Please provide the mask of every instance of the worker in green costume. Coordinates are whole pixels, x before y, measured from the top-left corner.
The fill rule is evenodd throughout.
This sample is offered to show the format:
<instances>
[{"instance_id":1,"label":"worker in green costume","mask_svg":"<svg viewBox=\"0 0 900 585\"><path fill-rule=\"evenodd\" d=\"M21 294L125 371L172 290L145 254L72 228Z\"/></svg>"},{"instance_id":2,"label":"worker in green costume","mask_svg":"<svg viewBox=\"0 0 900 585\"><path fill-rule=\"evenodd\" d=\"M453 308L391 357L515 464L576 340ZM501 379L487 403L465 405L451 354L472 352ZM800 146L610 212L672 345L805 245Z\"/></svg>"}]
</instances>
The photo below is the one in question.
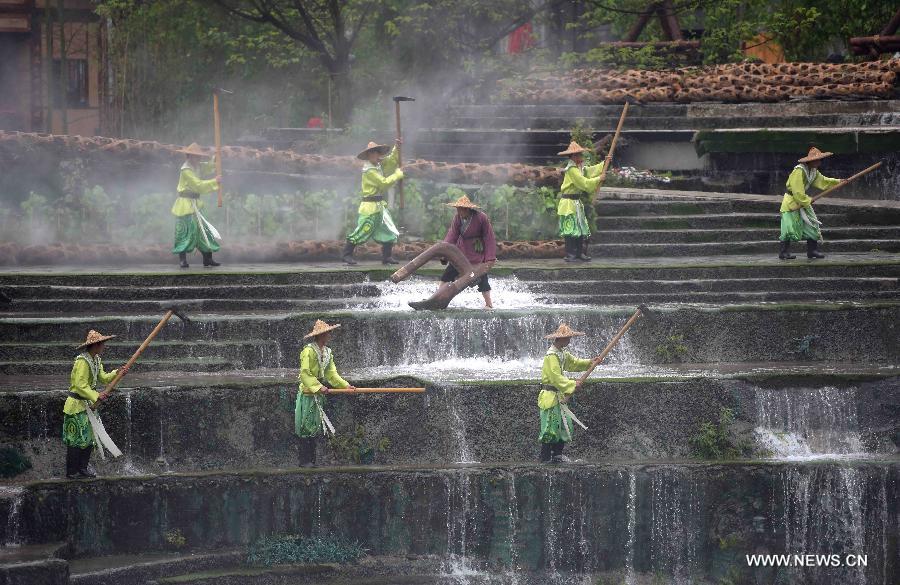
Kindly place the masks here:
<instances>
[{"instance_id":1,"label":"worker in green costume","mask_svg":"<svg viewBox=\"0 0 900 585\"><path fill-rule=\"evenodd\" d=\"M295 406L295 433L300 438L299 461L302 466L309 467L316 465L316 437L334 435L334 428L325 411L326 402L325 397L331 388L356 390L338 374L331 349L327 344L330 340L332 331L341 325L331 325L317 319L312 331L303 338L313 340L303 348L300 354L299 388Z\"/></svg>"},{"instance_id":2,"label":"worker in green costume","mask_svg":"<svg viewBox=\"0 0 900 585\"><path fill-rule=\"evenodd\" d=\"M385 194L390 187L405 176L399 166L398 154L396 145L392 148L386 145L380 145L374 142L369 142L366 148L356 156L365 162L362 171L362 200L358 209L358 222L356 227L348 236L342 255L343 262L350 265L356 264L353 254L355 247L371 239L382 245L382 265L399 264L392 256L392 249L400 234L394 223L385 200ZM401 144L400 139L396 139L396 144Z\"/></svg>"},{"instance_id":3,"label":"worker in green costume","mask_svg":"<svg viewBox=\"0 0 900 585\"><path fill-rule=\"evenodd\" d=\"M561 156L568 156L570 160L564 170L564 176L557 210L559 225L559 234L565 241L565 262L591 261L587 251L587 242L591 234L590 222L585 210L584 198L586 194L589 205L602 179L601 175L608 161L585 167L584 154L587 150L572 140L567 150L557 153Z\"/></svg>"},{"instance_id":4,"label":"worker in green costume","mask_svg":"<svg viewBox=\"0 0 900 585\"><path fill-rule=\"evenodd\" d=\"M541 376L541 390L538 397L538 406L540 410L540 433L538 438L541 444L541 463L563 463L571 460L562 454L565 444L572 441L575 423L585 428L567 406L571 395L583 385L580 380L571 379L565 376L565 371L587 371L595 362L599 363L600 358L586 359L577 358L565 349L570 343L572 337L583 336L584 333L571 329L567 324L561 324L557 330L545 337L553 342L543 360Z\"/></svg>"},{"instance_id":5,"label":"worker in green costume","mask_svg":"<svg viewBox=\"0 0 900 585\"><path fill-rule=\"evenodd\" d=\"M186 148L178 151L185 154L186 159L180 170L177 192L178 196L171 210L176 219L175 243L172 251L179 256L181 268L188 268L187 255L197 248L201 253L204 266L211 267L220 266L212 257L212 253L221 249L217 240L221 239L218 232L201 213L203 203L200 199L201 195L217 191L221 180L220 175L210 179L202 179L201 175L209 175L215 172L215 162L204 149L195 142Z\"/></svg>"},{"instance_id":6,"label":"worker in green costume","mask_svg":"<svg viewBox=\"0 0 900 585\"><path fill-rule=\"evenodd\" d=\"M822 161L834 153L821 151L815 147L811 147L807 155L798 160L786 183L787 189L781 204L780 259L787 260L797 258L790 251L790 242L806 240L807 246L807 257L812 260L826 257L818 251L818 243L821 238L821 224L812 208L812 201L806 192L812 187L823 190L840 183L841 179L825 177L818 170Z\"/></svg>"}]
</instances>

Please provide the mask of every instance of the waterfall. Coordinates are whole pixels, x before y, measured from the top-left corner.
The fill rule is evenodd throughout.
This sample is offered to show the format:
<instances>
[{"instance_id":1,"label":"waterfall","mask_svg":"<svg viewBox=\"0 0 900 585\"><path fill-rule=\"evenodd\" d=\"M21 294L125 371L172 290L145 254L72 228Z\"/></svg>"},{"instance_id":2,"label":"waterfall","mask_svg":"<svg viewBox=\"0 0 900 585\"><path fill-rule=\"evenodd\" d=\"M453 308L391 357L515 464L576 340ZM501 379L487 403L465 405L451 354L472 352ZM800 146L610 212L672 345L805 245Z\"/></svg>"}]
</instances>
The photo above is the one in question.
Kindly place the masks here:
<instances>
[{"instance_id":1,"label":"waterfall","mask_svg":"<svg viewBox=\"0 0 900 585\"><path fill-rule=\"evenodd\" d=\"M2 487L0 490L0 497L9 500L9 511L7 521L5 546L10 547L15 547L20 545L19 538L20 538L21 508L24 498L24 489L20 487Z\"/></svg>"},{"instance_id":2,"label":"waterfall","mask_svg":"<svg viewBox=\"0 0 900 585\"><path fill-rule=\"evenodd\" d=\"M434 293L438 285L437 279L432 280L418 277L395 284L387 280L374 283L379 292L380 296L362 305L362 308L370 308L382 311L413 311L407 303L428 298ZM542 307L548 304L515 276L490 278L494 310L507 310ZM484 302L480 292L471 287L460 293L451 303L449 309L482 307Z\"/></svg>"},{"instance_id":3,"label":"waterfall","mask_svg":"<svg viewBox=\"0 0 900 585\"><path fill-rule=\"evenodd\" d=\"M457 391L449 388L445 388L445 394L447 402L448 412L448 422L453 435L456 440L457 452L457 463L477 463L470 450L466 437L465 424L455 397Z\"/></svg>"},{"instance_id":4,"label":"waterfall","mask_svg":"<svg viewBox=\"0 0 900 585\"><path fill-rule=\"evenodd\" d=\"M512 473L506 473L505 478L508 483L507 492L507 503L509 519L509 523L508 527L509 533L507 544L509 552L509 567L507 573L510 585L518 585L518 561L519 563L517 536L517 529L519 513L518 501L515 482L515 475Z\"/></svg>"},{"instance_id":5,"label":"waterfall","mask_svg":"<svg viewBox=\"0 0 900 585\"><path fill-rule=\"evenodd\" d=\"M659 469L650 472L651 500L650 504L651 528L650 557L654 570L671 573L676 584L689 584L697 570L697 551L702 530L699 523L699 512L702 499L700 492L701 485L694 480L688 472L676 469Z\"/></svg>"},{"instance_id":6,"label":"waterfall","mask_svg":"<svg viewBox=\"0 0 900 585\"><path fill-rule=\"evenodd\" d=\"M890 559L876 559L875 550L886 551L890 534L887 507L887 477L884 471L879 474L878 497L868 504L865 491L871 473L877 473L864 468L841 466L790 467L782 471L782 489L784 548L785 554L837 554L842 559L849 554L867 554L871 572L875 573L879 564L882 579L870 581L866 567L856 566L794 568L796 582L820 583L825 577L831 582L852 585L867 585L878 581L886 585L885 569Z\"/></svg>"},{"instance_id":7,"label":"waterfall","mask_svg":"<svg viewBox=\"0 0 900 585\"><path fill-rule=\"evenodd\" d=\"M627 533L625 559L625 585L635 585L634 556L634 550L636 539L636 502L637 498L636 489L636 476L633 469L629 469L628 474L628 489L626 506L627 512Z\"/></svg>"},{"instance_id":8,"label":"waterfall","mask_svg":"<svg viewBox=\"0 0 900 585\"><path fill-rule=\"evenodd\" d=\"M589 334L572 342L571 352L582 357L593 355L615 334L621 325L621 319L605 315L562 314L542 313L509 317L489 316L451 318L431 315L418 318L371 322L362 319L357 326L362 329L378 327L378 331L361 331L357 338L357 346L353 353L361 359L355 366L373 375L394 375L399 372L435 379L469 380L474 379L511 379L536 378L539 374L542 361L549 345L544 335L556 329L562 321ZM608 357L603 367L636 364L637 360L627 334ZM387 340L383 343L371 344L373 338Z\"/></svg>"},{"instance_id":9,"label":"waterfall","mask_svg":"<svg viewBox=\"0 0 900 585\"><path fill-rule=\"evenodd\" d=\"M845 455L863 453L856 412L857 392L855 388L840 389L832 387L810 389L756 389L755 395L756 417L756 435L760 444L777 458L800 459L828 455Z\"/></svg>"},{"instance_id":10,"label":"waterfall","mask_svg":"<svg viewBox=\"0 0 900 585\"><path fill-rule=\"evenodd\" d=\"M125 458L123 464L123 472L127 475L139 475L144 472L134 464L132 453L132 441L133 433L132 426L133 422L132 417L132 397L130 391L125 394L126 434L126 447ZM162 449L159 455L163 456ZM162 435L160 439L162 447Z\"/></svg>"},{"instance_id":11,"label":"waterfall","mask_svg":"<svg viewBox=\"0 0 900 585\"><path fill-rule=\"evenodd\" d=\"M455 585L470 585L480 574L472 565L467 553L469 518L478 516L472 513L471 506L472 495L470 474L461 471L457 473L448 473L446 477L447 508L447 553L442 569L443 576L447 578Z\"/></svg>"}]
</instances>

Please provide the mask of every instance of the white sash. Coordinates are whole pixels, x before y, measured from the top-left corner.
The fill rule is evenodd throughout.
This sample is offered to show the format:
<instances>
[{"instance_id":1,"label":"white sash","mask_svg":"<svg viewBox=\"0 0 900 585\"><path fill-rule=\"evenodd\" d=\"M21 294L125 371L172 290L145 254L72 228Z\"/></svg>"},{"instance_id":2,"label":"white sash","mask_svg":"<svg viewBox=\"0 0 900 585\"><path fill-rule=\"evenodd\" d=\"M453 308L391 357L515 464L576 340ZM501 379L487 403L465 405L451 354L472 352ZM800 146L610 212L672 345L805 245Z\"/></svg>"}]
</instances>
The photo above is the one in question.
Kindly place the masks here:
<instances>
[{"instance_id":1,"label":"white sash","mask_svg":"<svg viewBox=\"0 0 900 585\"><path fill-rule=\"evenodd\" d=\"M96 445L102 459L106 460L104 447L110 452L113 457L118 457L123 454L113 441L106 431L98 414L92 408L88 406L85 411L91 425Z\"/></svg>"},{"instance_id":2,"label":"white sash","mask_svg":"<svg viewBox=\"0 0 900 585\"><path fill-rule=\"evenodd\" d=\"M400 234L394 223L391 215L386 206L382 210L382 223L395 237L399 237Z\"/></svg>"},{"instance_id":3,"label":"white sash","mask_svg":"<svg viewBox=\"0 0 900 585\"><path fill-rule=\"evenodd\" d=\"M221 235L217 230L202 214L197 205L196 200L191 199L192 208L200 230L207 247L211 245L205 229L203 228L207 228L214 239L221 243L222 240Z\"/></svg>"}]
</instances>

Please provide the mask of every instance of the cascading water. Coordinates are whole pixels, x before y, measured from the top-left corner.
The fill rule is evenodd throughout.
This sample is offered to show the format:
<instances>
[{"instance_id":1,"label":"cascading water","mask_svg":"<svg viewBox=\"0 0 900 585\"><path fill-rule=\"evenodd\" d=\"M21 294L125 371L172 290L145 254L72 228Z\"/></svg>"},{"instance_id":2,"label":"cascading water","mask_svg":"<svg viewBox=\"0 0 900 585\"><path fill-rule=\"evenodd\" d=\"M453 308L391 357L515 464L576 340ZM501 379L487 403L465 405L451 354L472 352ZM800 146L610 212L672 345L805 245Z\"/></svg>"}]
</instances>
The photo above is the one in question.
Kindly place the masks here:
<instances>
[{"instance_id":1,"label":"cascading water","mask_svg":"<svg viewBox=\"0 0 900 585\"><path fill-rule=\"evenodd\" d=\"M633 469L629 469L628 474L627 509L627 534L625 556L625 585L635 585L634 556L635 552L634 550L636 539L636 502L637 498L636 487L636 476Z\"/></svg>"},{"instance_id":2,"label":"cascading water","mask_svg":"<svg viewBox=\"0 0 900 585\"><path fill-rule=\"evenodd\" d=\"M857 389L851 388L824 387L809 389L755 389L756 423L755 433L761 446L779 459L803 459L839 455L858 455L864 452L861 442L856 411Z\"/></svg>"},{"instance_id":3,"label":"cascading water","mask_svg":"<svg viewBox=\"0 0 900 585\"><path fill-rule=\"evenodd\" d=\"M457 390L446 388L444 389L446 399L449 417L449 424L457 445L457 463L477 463L470 450L466 437L465 424L458 405L459 398L455 397Z\"/></svg>"},{"instance_id":4,"label":"cascading water","mask_svg":"<svg viewBox=\"0 0 900 585\"><path fill-rule=\"evenodd\" d=\"M550 344L543 336L557 328L561 321L589 334L585 337L574 339L570 351L581 356L596 355L625 321L621 317L560 313L538 313L509 317L492 316L451 318L431 315L413 319L398 319L378 326L390 328L375 335L360 335L355 354L363 361L357 366L373 376L388 376L402 374L421 376L433 380L511 379L538 378L542 361ZM604 369L619 372L638 362L626 335L597 371L602 376ZM384 341L374 345L369 341L373 336Z\"/></svg>"},{"instance_id":5,"label":"cascading water","mask_svg":"<svg viewBox=\"0 0 900 585\"><path fill-rule=\"evenodd\" d=\"M397 284L386 281L374 283L381 295L368 303L364 303L363 307L386 311L413 311L407 303L430 297L437 289L438 281L415 277ZM514 276L490 278L494 310L510 310L542 307L548 305L547 301L529 289L528 285ZM470 287L458 295L451 303L449 309L472 308L483 308L483 298L476 288Z\"/></svg>"},{"instance_id":6,"label":"cascading water","mask_svg":"<svg viewBox=\"0 0 900 585\"><path fill-rule=\"evenodd\" d=\"M660 469L652 472L650 481L651 495L650 509L651 523L650 557L654 570L671 573L675 584L690 584L697 569L697 552L700 529L698 521L701 497L700 487L687 472L676 469Z\"/></svg>"},{"instance_id":7,"label":"cascading water","mask_svg":"<svg viewBox=\"0 0 900 585\"><path fill-rule=\"evenodd\" d=\"M3 546L12 547L19 546L20 531L21 527L21 509L24 497L24 490L20 487L2 487L0 490L0 498L9 500L9 509L6 530L6 541Z\"/></svg>"}]
</instances>

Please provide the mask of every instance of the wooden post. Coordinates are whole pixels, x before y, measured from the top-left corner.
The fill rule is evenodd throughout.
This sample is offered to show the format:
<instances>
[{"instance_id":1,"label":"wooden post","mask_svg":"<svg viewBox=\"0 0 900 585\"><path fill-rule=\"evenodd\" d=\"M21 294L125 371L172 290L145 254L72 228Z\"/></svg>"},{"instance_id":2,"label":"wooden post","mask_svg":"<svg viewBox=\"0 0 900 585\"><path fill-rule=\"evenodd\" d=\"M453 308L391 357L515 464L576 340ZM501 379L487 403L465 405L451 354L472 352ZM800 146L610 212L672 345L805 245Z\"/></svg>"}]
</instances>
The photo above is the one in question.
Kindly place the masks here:
<instances>
[{"instance_id":1,"label":"wooden post","mask_svg":"<svg viewBox=\"0 0 900 585\"><path fill-rule=\"evenodd\" d=\"M605 358L617 344L620 339L637 320L643 314L640 308L636 310L636 311L607 345L601 353L592 363L590 367L579 379L582 383L587 379L594 370Z\"/></svg>"},{"instance_id":2,"label":"wooden post","mask_svg":"<svg viewBox=\"0 0 900 585\"><path fill-rule=\"evenodd\" d=\"M829 188L823 191L817 195L811 198L811 203L841 188L855 180L873 171L882 166L882 160L874 164L844 180L840 183ZM797 211L801 207L795 203L790 206L792 211Z\"/></svg>"},{"instance_id":3,"label":"wooden post","mask_svg":"<svg viewBox=\"0 0 900 585\"><path fill-rule=\"evenodd\" d=\"M395 100L395 110L396 132L396 136L398 140L402 140L400 108L400 101ZM397 184L397 191L399 202L399 208L402 212L405 204L404 195L404 183L402 179ZM402 168L402 155L401 144L396 144L397 152L398 168Z\"/></svg>"},{"instance_id":4,"label":"wooden post","mask_svg":"<svg viewBox=\"0 0 900 585\"><path fill-rule=\"evenodd\" d=\"M221 135L218 92L214 90L213 95L214 129L215 149L216 150L215 159L216 175L221 177L222 171L221 144ZM223 187L220 181L218 188L218 194L217 205L220 209L223 205Z\"/></svg>"}]
</instances>

